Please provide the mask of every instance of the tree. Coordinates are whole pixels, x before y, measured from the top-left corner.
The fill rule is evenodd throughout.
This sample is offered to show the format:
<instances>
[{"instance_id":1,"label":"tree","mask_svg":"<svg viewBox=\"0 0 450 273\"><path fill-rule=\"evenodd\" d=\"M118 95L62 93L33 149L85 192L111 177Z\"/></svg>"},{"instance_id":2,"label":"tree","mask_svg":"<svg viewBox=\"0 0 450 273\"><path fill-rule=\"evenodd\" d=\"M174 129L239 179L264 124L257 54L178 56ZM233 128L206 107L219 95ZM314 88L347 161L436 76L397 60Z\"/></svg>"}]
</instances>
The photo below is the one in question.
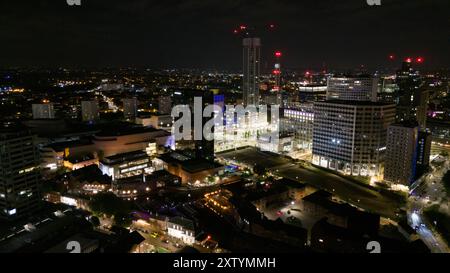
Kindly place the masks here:
<instances>
[{"instance_id":1,"label":"tree","mask_svg":"<svg viewBox=\"0 0 450 273\"><path fill-rule=\"evenodd\" d=\"M95 227L96 227L100 226L100 222L99 218L95 216L91 216L89 219L90 223Z\"/></svg>"},{"instance_id":2,"label":"tree","mask_svg":"<svg viewBox=\"0 0 450 273\"><path fill-rule=\"evenodd\" d=\"M258 175L262 175L261 176L266 174L267 173L267 169L261 165L260 164L256 164L253 169L253 172Z\"/></svg>"},{"instance_id":3,"label":"tree","mask_svg":"<svg viewBox=\"0 0 450 273\"><path fill-rule=\"evenodd\" d=\"M115 225L119 226L120 227L127 227L131 225L132 221L130 216L129 213L119 213L114 216L114 221Z\"/></svg>"},{"instance_id":4,"label":"tree","mask_svg":"<svg viewBox=\"0 0 450 273\"><path fill-rule=\"evenodd\" d=\"M119 198L115 195L111 193L99 193L92 198L89 203L89 207L94 214L99 215L115 216L121 214L128 214L131 210L129 203Z\"/></svg>"},{"instance_id":5,"label":"tree","mask_svg":"<svg viewBox=\"0 0 450 273\"><path fill-rule=\"evenodd\" d=\"M445 189L447 193L447 195L449 195L450 197L450 171L446 171L448 172L443 176L442 181L444 185Z\"/></svg>"}]
</instances>

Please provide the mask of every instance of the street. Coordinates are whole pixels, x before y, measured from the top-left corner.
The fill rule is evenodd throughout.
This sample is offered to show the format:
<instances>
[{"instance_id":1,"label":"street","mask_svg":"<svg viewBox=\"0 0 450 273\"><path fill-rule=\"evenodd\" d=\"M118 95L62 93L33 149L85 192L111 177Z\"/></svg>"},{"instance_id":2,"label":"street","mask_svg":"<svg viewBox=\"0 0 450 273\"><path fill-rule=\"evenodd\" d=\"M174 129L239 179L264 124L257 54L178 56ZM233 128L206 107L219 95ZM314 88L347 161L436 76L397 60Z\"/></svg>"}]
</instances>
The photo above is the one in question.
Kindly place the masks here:
<instances>
[{"instance_id":1,"label":"street","mask_svg":"<svg viewBox=\"0 0 450 273\"><path fill-rule=\"evenodd\" d=\"M431 227L433 223L429 223L423 216L423 211L428 207L435 205L441 205L445 199L446 193L441 182L443 176L449 169L449 164L447 160L444 165L434 169L432 173L425 175L423 178L416 182L409 198L408 211L407 210L409 224L414 228L415 228L420 237L433 253L450 253L450 250L446 243L443 239L441 235L434 231Z\"/></svg>"}]
</instances>

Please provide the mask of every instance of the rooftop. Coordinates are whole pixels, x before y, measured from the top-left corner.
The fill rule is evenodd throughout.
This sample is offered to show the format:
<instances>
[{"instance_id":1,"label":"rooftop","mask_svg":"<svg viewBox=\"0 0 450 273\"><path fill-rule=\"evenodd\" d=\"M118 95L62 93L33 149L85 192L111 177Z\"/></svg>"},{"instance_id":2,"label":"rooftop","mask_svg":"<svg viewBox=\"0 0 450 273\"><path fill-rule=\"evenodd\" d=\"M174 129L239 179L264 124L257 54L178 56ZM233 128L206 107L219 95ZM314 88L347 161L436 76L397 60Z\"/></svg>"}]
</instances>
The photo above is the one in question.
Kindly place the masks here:
<instances>
[{"instance_id":1,"label":"rooftop","mask_svg":"<svg viewBox=\"0 0 450 273\"><path fill-rule=\"evenodd\" d=\"M333 99L331 100L323 101L319 102L315 102L315 105L322 104L335 104L351 106L394 106L396 105L392 103L380 102L365 101L361 101L341 100Z\"/></svg>"},{"instance_id":2,"label":"rooftop","mask_svg":"<svg viewBox=\"0 0 450 273\"><path fill-rule=\"evenodd\" d=\"M76 164L82 162L93 160L96 158L93 154L85 154L87 155L73 156L69 156L66 160L69 162L73 164Z\"/></svg>"},{"instance_id":3,"label":"rooftop","mask_svg":"<svg viewBox=\"0 0 450 273\"><path fill-rule=\"evenodd\" d=\"M159 156L158 158L165 162L169 164L179 165L186 171L192 173L198 172L206 170L218 168L223 165L203 159L192 159L188 157L175 152L171 153L167 153Z\"/></svg>"},{"instance_id":4,"label":"rooftop","mask_svg":"<svg viewBox=\"0 0 450 273\"><path fill-rule=\"evenodd\" d=\"M13 122L0 122L0 139L6 139L23 136L30 135L29 130L24 126L20 124Z\"/></svg>"},{"instance_id":5,"label":"rooftop","mask_svg":"<svg viewBox=\"0 0 450 273\"><path fill-rule=\"evenodd\" d=\"M195 229L194 222L186 218L178 216L174 217L169 220L169 223L175 224L181 226L185 229L193 231L195 231Z\"/></svg>"},{"instance_id":6,"label":"rooftop","mask_svg":"<svg viewBox=\"0 0 450 273\"><path fill-rule=\"evenodd\" d=\"M326 191L320 190L316 192L303 198L303 200L320 206L324 208L335 215L350 216L356 213L357 209L347 204L342 204L334 202L331 199L332 195Z\"/></svg>"},{"instance_id":7,"label":"rooftop","mask_svg":"<svg viewBox=\"0 0 450 273\"><path fill-rule=\"evenodd\" d=\"M91 145L93 144L91 140L86 138L87 139L82 139L74 141L70 141L54 143L47 146L48 147L52 148L54 151L59 152L63 151L67 148L73 148L78 147Z\"/></svg>"},{"instance_id":8,"label":"rooftop","mask_svg":"<svg viewBox=\"0 0 450 273\"><path fill-rule=\"evenodd\" d=\"M160 131L160 130L150 127L132 126L123 126L125 127L113 128L103 129L103 130L95 135L98 137L105 137L118 136L122 136L138 134L148 133Z\"/></svg>"},{"instance_id":9,"label":"rooftop","mask_svg":"<svg viewBox=\"0 0 450 273\"><path fill-rule=\"evenodd\" d=\"M133 160L140 159L149 158L148 154L146 152L142 151L138 150L140 151L136 151L127 153L119 154L107 157L106 157L100 162L107 164L119 164L123 162Z\"/></svg>"},{"instance_id":10,"label":"rooftop","mask_svg":"<svg viewBox=\"0 0 450 273\"><path fill-rule=\"evenodd\" d=\"M411 128L415 128L419 126L418 122L414 121L404 121L406 122L396 123L391 125L391 126L398 127Z\"/></svg>"}]
</instances>

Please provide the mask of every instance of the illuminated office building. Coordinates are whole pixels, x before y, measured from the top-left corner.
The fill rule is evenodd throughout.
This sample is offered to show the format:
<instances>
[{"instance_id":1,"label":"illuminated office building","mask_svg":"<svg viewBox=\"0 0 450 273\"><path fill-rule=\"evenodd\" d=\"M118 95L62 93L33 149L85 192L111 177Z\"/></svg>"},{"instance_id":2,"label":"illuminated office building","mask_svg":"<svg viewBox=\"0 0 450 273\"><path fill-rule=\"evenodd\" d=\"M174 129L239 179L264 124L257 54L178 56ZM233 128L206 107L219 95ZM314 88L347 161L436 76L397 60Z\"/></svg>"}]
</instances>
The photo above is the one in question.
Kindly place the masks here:
<instances>
[{"instance_id":1,"label":"illuminated office building","mask_svg":"<svg viewBox=\"0 0 450 273\"><path fill-rule=\"evenodd\" d=\"M378 91L378 79L367 76L357 76L353 77L332 77L328 79L327 94L327 100L336 100L359 101L369 101L376 102L378 99L377 93Z\"/></svg>"},{"instance_id":2,"label":"illuminated office building","mask_svg":"<svg viewBox=\"0 0 450 273\"><path fill-rule=\"evenodd\" d=\"M395 121L395 105L391 104L359 101L347 101L333 100L335 101L319 102L314 103L313 159L313 164L342 172L349 175L360 176L381 176L382 170L386 148L386 140L387 128Z\"/></svg>"}]
</instances>

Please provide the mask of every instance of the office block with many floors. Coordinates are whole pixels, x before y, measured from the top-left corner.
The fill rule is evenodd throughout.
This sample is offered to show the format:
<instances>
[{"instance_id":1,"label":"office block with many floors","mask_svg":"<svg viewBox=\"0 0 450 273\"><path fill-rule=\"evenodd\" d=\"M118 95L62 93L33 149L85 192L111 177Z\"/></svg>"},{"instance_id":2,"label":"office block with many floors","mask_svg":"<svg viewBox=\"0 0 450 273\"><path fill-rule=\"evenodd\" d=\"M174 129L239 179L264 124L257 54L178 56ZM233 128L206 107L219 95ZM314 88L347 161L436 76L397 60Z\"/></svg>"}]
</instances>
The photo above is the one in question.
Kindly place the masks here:
<instances>
[{"instance_id":1,"label":"office block with many floors","mask_svg":"<svg viewBox=\"0 0 450 273\"><path fill-rule=\"evenodd\" d=\"M368 76L345 76L341 77L332 77L328 79L327 96L327 100L338 100L361 101L369 101L376 102L378 99L377 93L378 91L378 79Z\"/></svg>"},{"instance_id":2,"label":"office block with many floors","mask_svg":"<svg viewBox=\"0 0 450 273\"><path fill-rule=\"evenodd\" d=\"M313 164L342 172L349 175L360 176L380 176L382 172L386 147L386 140L387 128L395 121L395 105L391 104L357 101L348 101L333 100L325 102L315 102L314 107L313 157Z\"/></svg>"},{"instance_id":3,"label":"office block with many floors","mask_svg":"<svg viewBox=\"0 0 450 273\"><path fill-rule=\"evenodd\" d=\"M395 184L399 184L409 186L415 180L416 161L418 142L418 135L419 129L417 123L403 123L401 124L397 124L391 125L388 129L387 142L387 146L384 177L385 181Z\"/></svg>"},{"instance_id":4,"label":"office block with many floors","mask_svg":"<svg viewBox=\"0 0 450 273\"><path fill-rule=\"evenodd\" d=\"M418 141L417 158L417 166L420 168L425 168L429 166L430 162L431 151L432 141L432 133L428 131L419 131Z\"/></svg>"},{"instance_id":5,"label":"office block with many floors","mask_svg":"<svg viewBox=\"0 0 450 273\"><path fill-rule=\"evenodd\" d=\"M97 101L83 101L81 102L82 116L82 120L85 122L91 122L99 119L99 112L98 105Z\"/></svg>"},{"instance_id":6,"label":"office block with many floors","mask_svg":"<svg viewBox=\"0 0 450 273\"><path fill-rule=\"evenodd\" d=\"M38 151L34 143L34 138L26 129L20 128L15 124L0 124L0 220L13 220L31 215L39 208L40 200L38 182L39 184L39 160Z\"/></svg>"},{"instance_id":7,"label":"office block with many floors","mask_svg":"<svg viewBox=\"0 0 450 273\"><path fill-rule=\"evenodd\" d=\"M134 121L137 115L138 106L138 102L136 98L126 98L122 100L123 104L123 111L124 117L125 119Z\"/></svg>"},{"instance_id":8,"label":"office block with many floors","mask_svg":"<svg viewBox=\"0 0 450 273\"><path fill-rule=\"evenodd\" d=\"M171 96L162 96L158 97L158 113L164 115L171 114L172 108L172 100Z\"/></svg>"},{"instance_id":9,"label":"office block with many floors","mask_svg":"<svg viewBox=\"0 0 450 273\"><path fill-rule=\"evenodd\" d=\"M312 146L314 115L313 103L302 103L297 106L286 108L281 111L282 115L281 120L281 131L286 133L290 133L294 134L295 140L294 140L296 148L307 150L311 150Z\"/></svg>"},{"instance_id":10,"label":"office block with many floors","mask_svg":"<svg viewBox=\"0 0 450 273\"><path fill-rule=\"evenodd\" d=\"M55 119L54 106L52 103L44 103L42 104L34 104L32 105L32 109L33 119Z\"/></svg>"}]
</instances>

